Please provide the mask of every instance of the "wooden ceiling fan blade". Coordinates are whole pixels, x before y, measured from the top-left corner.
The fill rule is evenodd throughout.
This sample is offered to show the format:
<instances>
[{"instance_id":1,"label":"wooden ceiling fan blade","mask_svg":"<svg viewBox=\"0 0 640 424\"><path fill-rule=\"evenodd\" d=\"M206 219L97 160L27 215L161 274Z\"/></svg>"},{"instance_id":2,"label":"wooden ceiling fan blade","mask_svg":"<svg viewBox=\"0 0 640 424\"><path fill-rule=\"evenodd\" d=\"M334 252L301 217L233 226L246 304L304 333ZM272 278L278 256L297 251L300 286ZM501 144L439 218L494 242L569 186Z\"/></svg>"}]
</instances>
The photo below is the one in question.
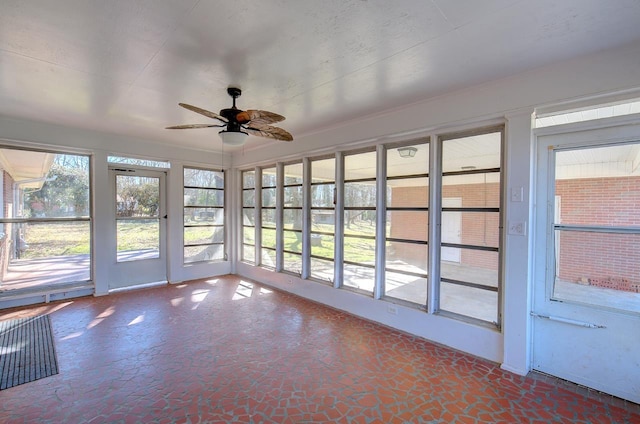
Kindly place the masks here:
<instances>
[{"instance_id":1,"label":"wooden ceiling fan blade","mask_svg":"<svg viewBox=\"0 0 640 424\"><path fill-rule=\"evenodd\" d=\"M203 128L220 127L224 127L224 125L203 124L187 124L183 125L179 125L166 127L166 129L184 129Z\"/></svg>"},{"instance_id":2,"label":"wooden ceiling fan blade","mask_svg":"<svg viewBox=\"0 0 640 424\"><path fill-rule=\"evenodd\" d=\"M262 137L271 138L277 140L285 141L289 142L294 140L290 133L283 129L278 127L265 125L258 128L252 127L246 127L245 129L249 134Z\"/></svg>"},{"instance_id":3,"label":"wooden ceiling fan blade","mask_svg":"<svg viewBox=\"0 0 640 424\"><path fill-rule=\"evenodd\" d=\"M240 112L236 116L236 120L241 124L246 124L250 122L252 124L257 123L261 125L267 125L285 120L284 116L272 112L261 110L248 110Z\"/></svg>"},{"instance_id":4,"label":"wooden ceiling fan blade","mask_svg":"<svg viewBox=\"0 0 640 424\"><path fill-rule=\"evenodd\" d=\"M203 109L195 106L183 103L179 103L179 107L180 106L189 110L195 112L213 119L216 119L222 122L227 123L228 123L228 120L224 117L216 113L209 111Z\"/></svg>"}]
</instances>

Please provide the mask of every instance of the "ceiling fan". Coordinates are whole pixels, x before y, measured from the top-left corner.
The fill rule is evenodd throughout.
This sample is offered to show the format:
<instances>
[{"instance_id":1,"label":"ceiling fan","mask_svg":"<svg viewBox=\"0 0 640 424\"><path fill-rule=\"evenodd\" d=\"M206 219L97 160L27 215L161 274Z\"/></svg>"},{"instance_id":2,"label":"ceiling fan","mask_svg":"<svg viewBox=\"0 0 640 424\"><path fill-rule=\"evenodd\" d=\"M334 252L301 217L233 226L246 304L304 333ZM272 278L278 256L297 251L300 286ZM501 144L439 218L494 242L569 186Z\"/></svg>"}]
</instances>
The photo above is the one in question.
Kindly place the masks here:
<instances>
[{"instance_id":1,"label":"ceiling fan","mask_svg":"<svg viewBox=\"0 0 640 424\"><path fill-rule=\"evenodd\" d=\"M228 87L227 92L233 99L233 104L231 108L222 109L219 114L202 109L198 107L183 103L179 103L180 106L187 109L205 116L222 122L222 124L191 124L166 127L166 129L187 129L198 128L227 127L218 133L224 144L236 146L242 145L249 134L262 137L271 138L276 140L289 141L293 140L292 134L283 129L270 124L282 121L286 118L273 112L261 110L241 110L236 107L236 100L241 94L241 89L237 87Z\"/></svg>"}]
</instances>

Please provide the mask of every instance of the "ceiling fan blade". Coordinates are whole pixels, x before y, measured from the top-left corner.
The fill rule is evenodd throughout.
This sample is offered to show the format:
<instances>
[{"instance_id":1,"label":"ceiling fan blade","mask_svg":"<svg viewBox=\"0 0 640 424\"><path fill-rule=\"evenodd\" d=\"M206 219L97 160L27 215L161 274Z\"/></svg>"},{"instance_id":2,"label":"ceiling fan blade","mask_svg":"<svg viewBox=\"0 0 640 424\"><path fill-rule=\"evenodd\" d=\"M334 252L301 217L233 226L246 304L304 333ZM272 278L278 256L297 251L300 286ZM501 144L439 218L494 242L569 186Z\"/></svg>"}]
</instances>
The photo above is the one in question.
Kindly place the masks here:
<instances>
[{"instance_id":1,"label":"ceiling fan blade","mask_svg":"<svg viewBox=\"0 0 640 424\"><path fill-rule=\"evenodd\" d=\"M245 129L249 134L257 136L275 139L276 140L287 141L289 142L294 140L291 134L285 130L281 128L273 126L265 125L258 128L254 127L246 127Z\"/></svg>"},{"instance_id":2,"label":"ceiling fan blade","mask_svg":"<svg viewBox=\"0 0 640 424\"><path fill-rule=\"evenodd\" d=\"M285 120L285 117L281 115L272 112L260 110L247 110L236 114L236 120L241 124L246 124L250 122L252 124L257 123L262 125L266 125L278 122Z\"/></svg>"},{"instance_id":3,"label":"ceiling fan blade","mask_svg":"<svg viewBox=\"0 0 640 424\"><path fill-rule=\"evenodd\" d=\"M179 103L179 106L208 117L214 119L216 119L222 122L227 123L228 123L228 120L222 116L216 113L205 110L198 107L183 103Z\"/></svg>"},{"instance_id":4,"label":"ceiling fan blade","mask_svg":"<svg viewBox=\"0 0 640 424\"><path fill-rule=\"evenodd\" d=\"M183 125L179 125L166 127L166 129L184 129L203 128L220 127L224 127L224 125L203 124L187 124Z\"/></svg>"}]
</instances>

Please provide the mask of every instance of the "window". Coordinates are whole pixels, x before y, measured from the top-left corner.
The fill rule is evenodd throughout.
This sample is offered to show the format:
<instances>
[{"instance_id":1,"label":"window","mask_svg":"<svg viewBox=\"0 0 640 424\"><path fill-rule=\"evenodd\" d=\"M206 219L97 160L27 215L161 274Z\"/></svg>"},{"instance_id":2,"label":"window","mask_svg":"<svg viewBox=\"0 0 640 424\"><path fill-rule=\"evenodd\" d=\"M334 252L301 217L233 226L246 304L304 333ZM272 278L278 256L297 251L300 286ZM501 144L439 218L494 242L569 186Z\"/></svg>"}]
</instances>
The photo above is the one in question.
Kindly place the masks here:
<instances>
[{"instance_id":1,"label":"window","mask_svg":"<svg viewBox=\"0 0 640 424\"><path fill-rule=\"evenodd\" d=\"M275 269L276 267L276 202L277 188L276 167L262 169L261 200L261 265L265 267Z\"/></svg>"},{"instance_id":2,"label":"window","mask_svg":"<svg viewBox=\"0 0 640 424\"><path fill-rule=\"evenodd\" d=\"M376 151L346 155L344 159L344 252L343 285L372 293L374 288L376 215Z\"/></svg>"},{"instance_id":3,"label":"window","mask_svg":"<svg viewBox=\"0 0 640 424\"><path fill-rule=\"evenodd\" d=\"M283 239L284 243L283 254L283 270L300 275L302 272L302 240L303 236L302 232L303 214L303 163L287 164L283 166L284 176L283 193L284 193L283 216Z\"/></svg>"},{"instance_id":4,"label":"window","mask_svg":"<svg viewBox=\"0 0 640 424\"><path fill-rule=\"evenodd\" d=\"M385 257L385 278L384 295L425 306L427 299L428 250L429 208L429 144L424 143L387 149L386 230Z\"/></svg>"},{"instance_id":5,"label":"window","mask_svg":"<svg viewBox=\"0 0 640 424\"><path fill-rule=\"evenodd\" d=\"M206 261L226 260L224 245L225 234L224 227L224 172L203 169L184 167L184 211L183 215L184 255L184 263L190 263Z\"/></svg>"},{"instance_id":6,"label":"window","mask_svg":"<svg viewBox=\"0 0 640 424\"><path fill-rule=\"evenodd\" d=\"M170 168L170 162L166 161L149 160L129 157L111 156L108 156L107 160L111 164L115 164L119 163L121 164L132 165L151 168Z\"/></svg>"},{"instance_id":7,"label":"window","mask_svg":"<svg viewBox=\"0 0 640 424\"><path fill-rule=\"evenodd\" d=\"M541 114L535 121L535 127L538 128L592 120L626 115L640 113L640 99L633 101L628 101L612 104L603 105L596 107L590 107L580 110L568 112L565 111L551 114Z\"/></svg>"},{"instance_id":8,"label":"window","mask_svg":"<svg viewBox=\"0 0 640 424\"><path fill-rule=\"evenodd\" d=\"M451 135L440 137L442 157L441 194L442 198L441 223L439 310L499 324L500 256L501 234L500 230L501 192L501 167L503 131L499 129L468 135Z\"/></svg>"},{"instance_id":9,"label":"window","mask_svg":"<svg viewBox=\"0 0 640 424\"><path fill-rule=\"evenodd\" d=\"M640 215L637 210L640 203L640 170L637 165L640 154L640 142L603 146L561 149L554 150L555 162L555 193L551 193L550 203L555 205L552 248L555 253L555 274L552 298L559 301L602 306L607 308L640 312L640 229Z\"/></svg>"},{"instance_id":10,"label":"window","mask_svg":"<svg viewBox=\"0 0 640 424\"><path fill-rule=\"evenodd\" d=\"M255 256L256 252L255 247L255 216L256 211L255 182L255 171L244 171L242 174L242 224L242 249L240 254L242 262L255 263Z\"/></svg>"},{"instance_id":11,"label":"window","mask_svg":"<svg viewBox=\"0 0 640 424\"><path fill-rule=\"evenodd\" d=\"M332 282L334 277L335 217L335 158L311 160L311 204L310 257L311 268L310 277L322 281Z\"/></svg>"},{"instance_id":12,"label":"window","mask_svg":"<svg viewBox=\"0 0 640 424\"><path fill-rule=\"evenodd\" d=\"M0 280L4 293L15 289L52 287L90 280L91 254L90 181L90 160L89 156L1 147L0 152L0 206ZM25 279L24 274L13 269L16 264L28 270L30 278Z\"/></svg>"}]
</instances>

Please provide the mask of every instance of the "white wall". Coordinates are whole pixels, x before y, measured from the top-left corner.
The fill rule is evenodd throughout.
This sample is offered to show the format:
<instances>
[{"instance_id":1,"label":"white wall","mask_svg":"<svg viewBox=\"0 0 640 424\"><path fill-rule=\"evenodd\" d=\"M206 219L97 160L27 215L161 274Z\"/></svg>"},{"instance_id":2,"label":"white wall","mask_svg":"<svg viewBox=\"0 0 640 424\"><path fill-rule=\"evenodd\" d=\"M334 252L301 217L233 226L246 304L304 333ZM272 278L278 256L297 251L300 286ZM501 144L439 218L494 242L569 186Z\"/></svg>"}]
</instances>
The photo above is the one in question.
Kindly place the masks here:
<instances>
[{"instance_id":1,"label":"white wall","mask_svg":"<svg viewBox=\"0 0 640 424\"><path fill-rule=\"evenodd\" d=\"M234 157L234 167L239 169L280 160L350 149L354 147L414 138L436 131L449 131L502 120L506 123L506 147L505 186L507 198L504 222L525 222L528 236L506 235L504 247L505 257L503 289L503 328L501 333L485 328L399 306L398 316L387 314L385 303L357 294L255 268L241 263L236 264L238 274L396 328L501 363L503 368L521 374L526 374L530 368L530 328L529 320L532 264L531 221L533 206L531 199L533 163L531 128L532 115L536 108L592 98L595 104L598 97L618 93L623 94L640 89L640 45L629 45L619 49L606 51L549 66L501 80L460 91L378 115L340 125L317 133L296 135L293 143L272 144L262 149L254 149ZM521 188L524 195L523 202L511 202L508 195L512 190Z\"/></svg>"}]
</instances>

